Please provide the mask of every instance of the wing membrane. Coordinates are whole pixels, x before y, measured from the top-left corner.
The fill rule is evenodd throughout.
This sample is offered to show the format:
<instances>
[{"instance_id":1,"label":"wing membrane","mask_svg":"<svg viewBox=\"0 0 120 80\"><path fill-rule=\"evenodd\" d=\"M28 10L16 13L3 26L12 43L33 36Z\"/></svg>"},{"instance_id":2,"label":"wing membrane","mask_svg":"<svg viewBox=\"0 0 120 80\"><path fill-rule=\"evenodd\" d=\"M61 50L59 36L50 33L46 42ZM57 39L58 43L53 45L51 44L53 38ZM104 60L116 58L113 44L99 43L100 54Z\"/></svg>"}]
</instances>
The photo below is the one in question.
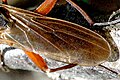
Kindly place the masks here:
<instances>
[{"instance_id":1,"label":"wing membrane","mask_svg":"<svg viewBox=\"0 0 120 80\"><path fill-rule=\"evenodd\" d=\"M30 50L38 52L47 56L48 57L65 62L72 63L76 63L82 65L93 65L97 63L103 62L105 60L109 57L110 49L110 48L107 42L99 35L81 26L65 21L48 17L42 16L38 14L27 11L12 7L4 5L3 5L9 12L10 19L14 21L10 23L9 22L10 32L6 34L7 39L13 40L25 48L28 47Z\"/></svg>"}]
</instances>

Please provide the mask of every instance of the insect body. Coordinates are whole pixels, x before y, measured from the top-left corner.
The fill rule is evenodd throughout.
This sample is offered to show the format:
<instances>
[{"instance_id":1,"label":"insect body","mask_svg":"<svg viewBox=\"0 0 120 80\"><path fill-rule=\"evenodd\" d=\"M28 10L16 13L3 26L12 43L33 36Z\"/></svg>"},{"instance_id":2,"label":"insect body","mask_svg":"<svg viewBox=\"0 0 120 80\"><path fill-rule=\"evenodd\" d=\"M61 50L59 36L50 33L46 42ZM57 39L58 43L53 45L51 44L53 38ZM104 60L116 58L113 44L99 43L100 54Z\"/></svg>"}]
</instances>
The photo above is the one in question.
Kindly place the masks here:
<instances>
[{"instance_id":1,"label":"insect body","mask_svg":"<svg viewBox=\"0 0 120 80\"><path fill-rule=\"evenodd\" d=\"M97 65L104 62L105 61L109 58L111 51L111 49L108 43L103 37L98 34L79 25L69 22L58 19L47 17L43 16L39 14L24 10L10 6L2 4L0 4L0 11L3 16L8 20L8 23L5 29L2 29L0 32L1 32L0 37L1 35L1 44L6 44L14 47L19 48L25 51L25 52L32 61L42 70L46 72L46 71L53 72L57 70L51 69L49 70L45 62L40 55L40 54L44 54L46 57L61 61L73 65L70 67L73 67L75 65L92 66Z\"/></svg>"}]
</instances>

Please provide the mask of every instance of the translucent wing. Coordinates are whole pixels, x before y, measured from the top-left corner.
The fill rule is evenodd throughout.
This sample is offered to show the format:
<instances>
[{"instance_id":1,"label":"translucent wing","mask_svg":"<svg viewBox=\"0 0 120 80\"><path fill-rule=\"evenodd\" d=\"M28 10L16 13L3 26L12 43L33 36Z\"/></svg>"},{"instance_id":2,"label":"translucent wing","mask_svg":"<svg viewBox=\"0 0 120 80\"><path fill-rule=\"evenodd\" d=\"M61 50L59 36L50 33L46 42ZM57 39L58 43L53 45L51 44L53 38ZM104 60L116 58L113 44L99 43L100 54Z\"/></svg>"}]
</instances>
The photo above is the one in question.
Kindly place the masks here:
<instances>
[{"instance_id":1,"label":"translucent wing","mask_svg":"<svg viewBox=\"0 0 120 80\"><path fill-rule=\"evenodd\" d=\"M81 26L65 21L53 18L42 16L41 15L20 9L5 5L0 4L5 7L4 8L9 14L7 15L9 20L11 21L8 25L10 29L8 30L10 31L6 32L5 33L6 38L10 40L15 42L24 48L28 49L32 51L35 51L40 54L43 54L48 57L53 59L69 63L73 63L81 65L88 65L86 66L92 65L96 65L104 61L109 58L110 53L110 49L109 45L103 37L102 37L96 33L85 28Z\"/></svg>"}]
</instances>

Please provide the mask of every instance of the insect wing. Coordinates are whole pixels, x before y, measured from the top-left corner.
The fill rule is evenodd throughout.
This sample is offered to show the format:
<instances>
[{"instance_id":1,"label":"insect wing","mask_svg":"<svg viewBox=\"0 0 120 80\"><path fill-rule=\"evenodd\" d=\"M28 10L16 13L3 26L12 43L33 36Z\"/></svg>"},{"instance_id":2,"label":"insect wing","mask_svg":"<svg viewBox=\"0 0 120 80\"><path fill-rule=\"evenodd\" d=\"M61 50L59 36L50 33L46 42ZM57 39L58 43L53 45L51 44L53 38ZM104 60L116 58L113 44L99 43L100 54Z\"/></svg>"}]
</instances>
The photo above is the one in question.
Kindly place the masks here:
<instances>
[{"instance_id":1,"label":"insect wing","mask_svg":"<svg viewBox=\"0 0 120 80\"><path fill-rule=\"evenodd\" d=\"M108 59L111 50L110 49L109 45L105 39L96 33L83 27L76 24L65 21L58 19L42 16L38 14L28 11L20 9L5 5L1 5L7 10L8 10L10 18L13 21L8 24L8 25L10 28L9 33L6 33L7 40L8 39L17 42L21 46L30 50L35 51L48 57L53 59L69 63L73 63L81 65L88 65L86 66L92 65L96 65Z\"/></svg>"}]
</instances>

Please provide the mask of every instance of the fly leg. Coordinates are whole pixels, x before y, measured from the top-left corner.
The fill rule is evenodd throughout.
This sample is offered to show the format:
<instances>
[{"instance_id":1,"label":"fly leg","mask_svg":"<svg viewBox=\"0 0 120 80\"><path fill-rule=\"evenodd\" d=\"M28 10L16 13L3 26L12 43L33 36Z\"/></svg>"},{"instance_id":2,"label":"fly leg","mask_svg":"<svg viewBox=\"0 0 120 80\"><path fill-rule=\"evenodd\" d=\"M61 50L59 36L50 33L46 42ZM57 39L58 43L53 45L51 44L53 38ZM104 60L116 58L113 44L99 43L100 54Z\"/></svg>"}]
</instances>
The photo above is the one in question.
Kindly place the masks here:
<instances>
[{"instance_id":1,"label":"fly leg","mask_svg":"<svg viewBox=\"0 0 120 80\"><path fill-rule=\"evenodd\" d=\"M82 15L87 21L90 25L93 25L94 23L92 20L83 9L76 4L71 0L66 0L70 5L71 3L71 7L72 6L79 11Z\"/></svg>"},{"instance_id":2,"label":"fly leg","mask_svg":"<svg viewBox=\"0 0 120 80\"><path fill-rule=\"evenodd\" d=\"M97 65L104 68L109 71L112 71L110 72L117 74L115 75L119 75L119 73L115 71L108 68L109 67L104 67L106 66L99 64L101 65Z\"/></svg>"},{"instance_id":3,"label":"fly leg","mask_svg":"<svg viewBox=\"0 0 120 80\"><path fill-rule=\"evenodd\" d=\"M69 64L58 68L52 69L50 69L50 72L53 72L61 70L68 69L73 67L77 65L78 64Z\"/></svg>"},{"instance_id":4,"label":"fly leg","mask_svg":"<svg viewBox=\"0 0 120 80\"><path fill-rule=\"evenodd\" d=\"M43 15L47 15L52 9L56 3L58 1L56 0L46 0L34 11Z\"/></svg>"},{"instance_id":5,"label":"fly leg","mask_svg":"<svg viewBox=\"0 0 120 80\"><path fill-rule=\"evenodd\" d=\"M43 71L47 73L52 72L53 72L57 71L71 68L77 65L78 64L70 64L57 68L53 69L49 69L46 63L42 57L40 55L33 52L25 51L24 49L25 52L28 56L34 63L36 65Z\"/></svg>"},{"instance_id":6,"label":"fly leg","mask_svg":"<svg viewBox=\"0 0 120 80\"><path fill-rule=\"evenodd\" d=\"M58 0L46 0L34 11L37 12L43 15L47 15L52 9L57 1ZM80 12L90 25L93 25L94 23L84 10L83 11L81 7L80 7L72 1L70 0L66 0L70 5L71 3L71 7L72 6Z\"/></svg>"}]
</instances>

